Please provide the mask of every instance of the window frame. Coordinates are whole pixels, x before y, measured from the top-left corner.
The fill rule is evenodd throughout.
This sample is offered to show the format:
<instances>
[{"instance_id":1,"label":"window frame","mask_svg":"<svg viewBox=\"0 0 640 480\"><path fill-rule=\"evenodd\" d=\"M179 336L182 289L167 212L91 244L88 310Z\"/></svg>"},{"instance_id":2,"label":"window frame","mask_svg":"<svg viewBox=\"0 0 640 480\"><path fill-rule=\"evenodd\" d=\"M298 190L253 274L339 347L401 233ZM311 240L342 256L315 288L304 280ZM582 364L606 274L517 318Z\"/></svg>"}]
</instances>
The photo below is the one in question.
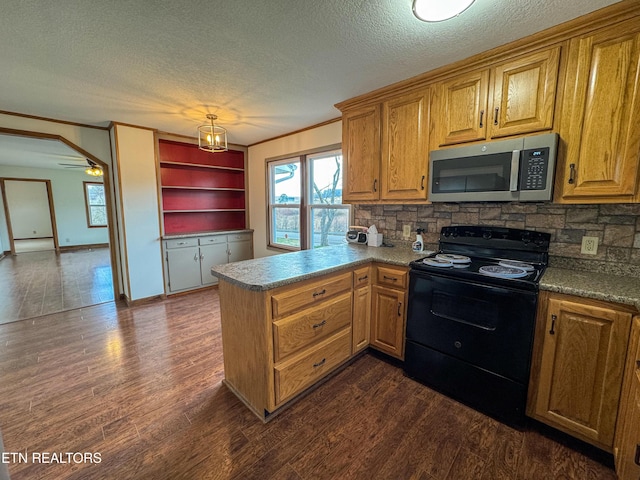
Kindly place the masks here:
<instances>
[{"instance_id":1,"label":"window frame","mask_svg":"<svg viewBox=\"0 0 640 480\"><path fill-rule=\"evenodd\" d=\"M313 199L312 184L312 175L311 160L324 154L329 155L333 153L342 155L341 143L301 152L266 159L266 196L267 218L266 232L267 240L267 248L282 251L296 251L313 249L313 239L312 212L314 208L329 208L347 210L349 225L353 223L353 209L351 205L343 203L335 204L310 203ZM300 204L277 204L273 203L272 167L282 164L298 162L300 166ZM273 223L274 217L273 212L276 207L284 206L298 209L300 221L300 248L273 242ZM342 165L343 169L341 173L344 179L344 161Z\"/></svg>"},{"instance_id":2,"label":"window frame","mask_svg":"<svg viewBox=\"0 0 640 480\"><path fill-rule=\"evenodd\" d=\"M107 218L106 191L105 186L103 182L87 181L83 181L83 187L85 202L85 209L87 224L87 228L107 228L109 223L101 224L92 224L90 211L91 207L103 207L105 211L105 218ZM105 204L90 204L89 200L88 189L89 185L98 185L102 187L105 200Z\"/></svg>"}]
</instances>

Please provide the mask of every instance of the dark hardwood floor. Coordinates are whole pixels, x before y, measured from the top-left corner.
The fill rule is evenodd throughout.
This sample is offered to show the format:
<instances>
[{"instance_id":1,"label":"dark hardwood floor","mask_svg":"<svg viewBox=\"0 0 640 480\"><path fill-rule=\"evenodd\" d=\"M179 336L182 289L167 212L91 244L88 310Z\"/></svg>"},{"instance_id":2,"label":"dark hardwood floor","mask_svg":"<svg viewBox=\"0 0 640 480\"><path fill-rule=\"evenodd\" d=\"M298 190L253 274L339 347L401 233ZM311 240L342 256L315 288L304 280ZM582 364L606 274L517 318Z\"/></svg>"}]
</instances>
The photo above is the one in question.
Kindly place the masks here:
<instances>
[{"instance_id":1,"label":"dark hardwood floor","mask_svg":"<svg viewBox=\"0 0 640 480\"><path fill-rule=\"evenodd\" d=\"M33 479L318 479L615 479L613 470L535 431L516 431L445 397L405 377L400 369L367 353L266 425L257 419L220 381L224 378L217 290L209 290L129 309L108 303L0 326L0 424L7 452L27 454L27 462L13 461L8 465L12 480ZM100 453L100 463L57 463L33 462L33 453L44 459L44 452L57 453L60 460L68 461L66 453Z\"/></svg>"}]
</instances>

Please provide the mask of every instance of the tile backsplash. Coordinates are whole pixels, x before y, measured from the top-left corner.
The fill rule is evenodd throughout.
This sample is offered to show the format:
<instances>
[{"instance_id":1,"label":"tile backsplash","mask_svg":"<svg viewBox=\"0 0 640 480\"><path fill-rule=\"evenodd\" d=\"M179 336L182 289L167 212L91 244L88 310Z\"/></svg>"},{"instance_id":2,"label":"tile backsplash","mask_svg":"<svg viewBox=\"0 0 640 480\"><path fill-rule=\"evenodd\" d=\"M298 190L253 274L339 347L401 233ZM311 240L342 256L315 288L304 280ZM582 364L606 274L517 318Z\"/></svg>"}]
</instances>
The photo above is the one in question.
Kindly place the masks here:
<instances>
[{"instance_id":1,"label":"tile backsplash","mask_svg":"<svg viewBox=\"0 0 640 480\"><path fill-rule=\"evenodd\" d=\"M543 231L551 234L550 264L554 266L635 276L640 276L640 204L565 205L546 203L436 203L427 205L354 205L355 221L357 225L369 226L375 224L379 232L383 233L385 241L403 241L403 225L411 225L411 240L415 240L415 232L418 227L425 229L424 239L426 244L433 248L438 242L440 229L444 226L455 225L486 225ZM598 237L598 250L596 255L580 254L582 236Z\"/></svg>"}]
</instances>

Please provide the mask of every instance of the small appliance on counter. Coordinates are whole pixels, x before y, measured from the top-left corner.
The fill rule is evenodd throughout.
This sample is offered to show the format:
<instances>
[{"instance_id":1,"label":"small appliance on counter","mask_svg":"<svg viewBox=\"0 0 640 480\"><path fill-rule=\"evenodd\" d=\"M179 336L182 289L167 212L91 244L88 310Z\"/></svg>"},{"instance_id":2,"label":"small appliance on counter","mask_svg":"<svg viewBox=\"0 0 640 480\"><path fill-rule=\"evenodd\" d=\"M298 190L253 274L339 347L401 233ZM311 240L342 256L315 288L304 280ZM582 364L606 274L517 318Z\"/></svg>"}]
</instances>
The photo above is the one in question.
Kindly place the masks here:
<instances>
[{"instance_id":1,"label":"small appliance on counter","mask_svg":"<svg viewBox=\"0 0 640 480\"><path fill-rule=\"evenodd\" d=\"M359 226L349 226L349 229L346 234L346 238L347 242L352 243L366 244L368 240L367 227Z\"/></svg>"}]
</instances>

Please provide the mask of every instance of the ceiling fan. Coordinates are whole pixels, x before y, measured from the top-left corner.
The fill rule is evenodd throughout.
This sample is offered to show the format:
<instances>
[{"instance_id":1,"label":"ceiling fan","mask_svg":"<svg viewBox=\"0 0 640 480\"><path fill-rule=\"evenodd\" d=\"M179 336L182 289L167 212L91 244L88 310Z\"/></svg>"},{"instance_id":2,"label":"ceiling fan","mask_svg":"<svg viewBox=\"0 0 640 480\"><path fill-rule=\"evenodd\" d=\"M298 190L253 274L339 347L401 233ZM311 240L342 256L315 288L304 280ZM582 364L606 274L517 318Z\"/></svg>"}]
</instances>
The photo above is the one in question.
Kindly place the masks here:
<instances>
[{"instance_id":1,"label":"ceiling fan","mask_svg":"<svg viewBox=\"0 0 640 480\"><path fill-rule=\"evenodd\" d=\"M85 169L85 173L92 176L103 176L103 171L101 167L91 160L87 158L86 160L87 164L85 165L77 164L73 164L59 163L57 164L66 168L81 168Z\"/></svg>"}]
</instances>

